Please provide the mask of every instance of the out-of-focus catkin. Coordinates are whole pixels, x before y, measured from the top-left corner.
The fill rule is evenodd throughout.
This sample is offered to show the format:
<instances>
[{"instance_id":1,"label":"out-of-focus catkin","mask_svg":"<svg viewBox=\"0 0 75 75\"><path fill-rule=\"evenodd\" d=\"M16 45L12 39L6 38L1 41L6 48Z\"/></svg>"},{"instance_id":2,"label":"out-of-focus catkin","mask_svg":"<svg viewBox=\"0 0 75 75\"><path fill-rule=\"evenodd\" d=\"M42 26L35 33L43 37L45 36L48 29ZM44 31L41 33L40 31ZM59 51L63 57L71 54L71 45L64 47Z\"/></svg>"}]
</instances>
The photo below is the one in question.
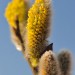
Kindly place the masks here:
<instances>
[{"instance_id":1,"label":"out-of-focus catkin","mask_svg":"<svg viewBox=\"0 0 75 75\"><path fill-rule=\"evenodd\" d=\"M58 58L59 64L61 71L62 75L71 75L71 56L70 52L66 51L62 51L62 52L58 54Z\"/></svg>"},{"instance_id":2,"label":"out-of-focus catkin","mask_svg":"<svg viewBox=\"0 0 75 75\"><path fill-rule=\"evenodd\" d=\"M28 55L26 55L30 60L31 63L33 67L36 67L38 64L39 59L38 61L39 57L40 59L41 54L45 48L46 47L46 43L47 35L49 32L48 31L49 25L52 25L50 24L49 23L49 17L51 20L51 1L49 0L47 1L50 1L48 5L47 2L44 0L35 0L35 2L31 8L30 9L28 13L28 23L26 29L27 27L27 32L25 37L27 38L25 38L26 42L25 46L26 48L26 54Z\"/></svg>"},{"instance_id":3,"label":"out-of-focus catkin","mask_svg":"<svg viewBox=\"0 0 75 75\"><path fill-rule=\"evenodd\" d=\"M42 56L39 63L39 74L37 75L61 75L58 62L55 55L52 51L46 51Z\"/></svg>"},{"instance_id":4,"label":"out-of-focus catkin","mask_svg":"<svg viewBox=\"0 0 75 75\"><path fill-rule=\"evenodd\" d=\"M18 38L21 37L22 39L22 41L25 34L27 21L28 11L29 7L28 6L28 2L25 0L11 0L13 1L9 2L5 11L5 16L10 26L11 36L11 38L13 42L17 49L21 51L22 47L22 43L20 39ZM19 32L17 28L19 27ZM15 22L18 21L18 23ZM19 33L19 35L16 34ZM14 31L14 29L15 29L15 30Z\"/></svg>"}]
</instances>

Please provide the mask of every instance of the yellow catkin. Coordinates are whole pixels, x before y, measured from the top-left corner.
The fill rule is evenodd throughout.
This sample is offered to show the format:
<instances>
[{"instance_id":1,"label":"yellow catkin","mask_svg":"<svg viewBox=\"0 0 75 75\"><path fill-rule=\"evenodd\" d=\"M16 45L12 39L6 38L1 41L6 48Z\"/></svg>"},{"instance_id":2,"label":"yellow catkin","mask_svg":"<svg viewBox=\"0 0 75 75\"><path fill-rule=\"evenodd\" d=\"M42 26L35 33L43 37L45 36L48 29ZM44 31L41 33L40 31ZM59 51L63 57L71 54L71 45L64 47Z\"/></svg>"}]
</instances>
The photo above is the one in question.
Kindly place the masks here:
<instances>
[{"instance_id":1,"label":"yellow catkin","mask_svg":"<svg viewBox=\"0 0 75 75\"><path fill-rule=\"evenodd\" d=\"M5 16L7 20L10 25L11 26L15 28L16 28L15 20L18 18L19 22L20 23L25 21L27 17L27 5L24 0L11 0L13 1L9 2L5 11Z\"/></svg>"},{"instance_id":2,"label":"yellow catkin","mask_svg":"<svg viewBox=\"0 0 75 75\"><path fill-rule=\"evenodd\" d=\"M51 15L51 12L49 8L52 8L48 5L50 4L47 4L45 0L35 0L35 2L31 8L30 9L28 13L28 23L26 29L27 29L26 38L26 44L25 45L26 49L26 53L25 51L26 55L27 57L28 55L28 59L29 58L31 63L33 67L36 67L38 64L39 59L41 55L41 54L45 48L46 46L46 41L48 32L49 24L49 17L51 17L50 13Z\"/></svg>"},{"instance_id":3,"label":"yellow catkin","mask_svg":"<svg viewBox=\"0 0 75 75\"><path fill-rule=\"evenodd\" d=\"M39 71L38 75L61 75L59 65L55 55L52 51L46 51L42 56L39 63Z\"/></svg>"}]
</instances>

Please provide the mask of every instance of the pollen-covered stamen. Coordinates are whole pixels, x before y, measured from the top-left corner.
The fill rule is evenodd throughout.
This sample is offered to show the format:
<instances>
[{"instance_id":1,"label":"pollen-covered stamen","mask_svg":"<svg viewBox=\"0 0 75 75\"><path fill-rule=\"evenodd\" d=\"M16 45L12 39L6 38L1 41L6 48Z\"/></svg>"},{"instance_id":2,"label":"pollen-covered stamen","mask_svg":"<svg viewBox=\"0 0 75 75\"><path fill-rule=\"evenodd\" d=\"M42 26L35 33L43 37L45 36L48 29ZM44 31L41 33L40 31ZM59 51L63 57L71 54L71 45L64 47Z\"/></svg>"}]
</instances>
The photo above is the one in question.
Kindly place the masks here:
<instances>
[{"instance_id":1,"label":"pollen-covered stamen","mask_svg":"<svg viewBox=\"0 0 75 75\"><path fill-rule=\"evenodd\" d=\"M5 11L5 16L7 20L11 27L12 25L15 29L16 27L15 20L17 15L18 15L18 19L20 23L26 20L27 18L27 10L28 12L27 7L28 9L27 5L24 0L11 0L13 1L9 2L7 7Z\"/></svg>"}]
</instances>

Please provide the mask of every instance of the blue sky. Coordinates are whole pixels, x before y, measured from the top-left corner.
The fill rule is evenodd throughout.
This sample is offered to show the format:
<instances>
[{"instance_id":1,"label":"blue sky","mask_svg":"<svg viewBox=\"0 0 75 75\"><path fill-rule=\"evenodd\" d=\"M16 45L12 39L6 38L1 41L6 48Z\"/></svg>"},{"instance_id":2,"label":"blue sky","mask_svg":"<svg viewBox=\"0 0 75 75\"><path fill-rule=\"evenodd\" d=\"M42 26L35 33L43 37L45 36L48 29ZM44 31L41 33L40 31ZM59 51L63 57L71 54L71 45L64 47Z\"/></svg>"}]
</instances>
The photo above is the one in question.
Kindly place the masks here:
<instances>
[{"instance_id":1,"label":"blue sky","mask_svg":"<svg viewBox=\"0 0 75 75\"><path fill-rule=\"evenodd\" d=\"M59 52L64 48L69 49L70 52L71 50L73 63L72 66L73 66L72 75L75 75L75 63L74 59L75 55L75 25L74 27L75 23L75 0L53 0L53 14L52 29L52 33L50 38L49 36L49 41L54 43L54 52L58 53ZM5 18L4 19L4 14L5 8L10 0L0 0L0 27L1 25L0 30L0 75L32 75L32 73L27 62L24 58L21 52L18 52L12 43L10 37L10 33L8 24Z\"/></svg>"}]
</instances>

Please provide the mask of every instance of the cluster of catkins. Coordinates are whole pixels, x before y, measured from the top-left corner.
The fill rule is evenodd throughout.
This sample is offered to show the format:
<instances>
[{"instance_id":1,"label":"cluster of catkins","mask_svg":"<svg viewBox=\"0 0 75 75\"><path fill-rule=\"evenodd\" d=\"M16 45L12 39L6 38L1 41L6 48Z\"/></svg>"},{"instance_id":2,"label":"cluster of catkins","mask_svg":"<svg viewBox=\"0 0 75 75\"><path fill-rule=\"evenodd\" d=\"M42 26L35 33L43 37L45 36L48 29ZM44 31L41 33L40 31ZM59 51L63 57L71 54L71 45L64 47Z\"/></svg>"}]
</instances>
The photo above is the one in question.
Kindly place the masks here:
<instances>
[{"instance_id":1,"label":"cluster of catkins","mask_svg":"<svg viewBox=\"0 0 75 75\"><path fill-rule=\"evenodd\" d=\"M25 55L24 56L28 62L31 67L32 70L34 75L70 75L70 66L71 62L70 57L71 59L70 53L68 51L64 51L58 54L58 55L57 57L53 51L52 46L54 44L50 44L50 46L47 39L48 38L51 28L52 11L52 0L35 0L33 5L31 6L33 7L30 7L29 0L11 0L13 1L9 2L7 7L5 11L5 16L9 24L11 35L12 41L16 47L18 49L16 50L23 51L21 52Z\"/></svg>"}]
</instances>

